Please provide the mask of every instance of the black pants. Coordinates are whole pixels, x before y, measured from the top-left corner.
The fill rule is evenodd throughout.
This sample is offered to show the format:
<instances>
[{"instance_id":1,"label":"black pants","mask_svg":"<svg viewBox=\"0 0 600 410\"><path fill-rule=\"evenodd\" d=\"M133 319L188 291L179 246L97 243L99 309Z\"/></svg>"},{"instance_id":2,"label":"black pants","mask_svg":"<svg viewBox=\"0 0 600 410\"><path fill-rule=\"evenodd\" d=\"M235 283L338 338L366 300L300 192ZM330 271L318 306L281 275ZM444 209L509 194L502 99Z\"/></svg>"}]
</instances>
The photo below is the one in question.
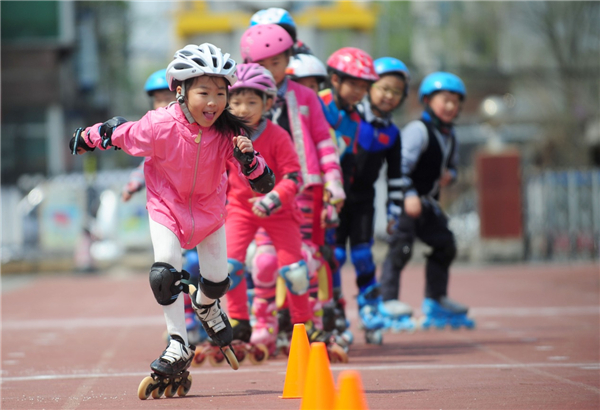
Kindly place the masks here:
<instances>
[{"instance_id":1,"label":"black pants","mask_svg":"<svg viewBox=\"0 0 600 410\"><path fill-rule=\"evenodd\" d=\"M370 243L373 238L374 232L374 206L373 202L374 198L364 201L346 201L339 215L340 221L339 225L336 230L336 246L345 248L349 239L351 247L359 244Z\"/></svg>"},{"instance_id":2,"label":"black pants","mask_svg":"<svg viewBox=\"0 0 600 410\"><path fill-rule=\"evenodd\" d=\"M417 218L411 218L404 213L400 215L397 229L389 240L389 250L384 262L380 281L381 287L381 293L384 301L398 298L400 290L400 280L401 272L411 257L415 238L419 239L432 248L431 254L427 255L426 268L426 279L425 296L437 300L441 297L447 295L449 272L449 267L456 254L456 247L453 233L449 230L446 216L437 205L423 202L422 214Z\"/></svg>"}]
</instances>

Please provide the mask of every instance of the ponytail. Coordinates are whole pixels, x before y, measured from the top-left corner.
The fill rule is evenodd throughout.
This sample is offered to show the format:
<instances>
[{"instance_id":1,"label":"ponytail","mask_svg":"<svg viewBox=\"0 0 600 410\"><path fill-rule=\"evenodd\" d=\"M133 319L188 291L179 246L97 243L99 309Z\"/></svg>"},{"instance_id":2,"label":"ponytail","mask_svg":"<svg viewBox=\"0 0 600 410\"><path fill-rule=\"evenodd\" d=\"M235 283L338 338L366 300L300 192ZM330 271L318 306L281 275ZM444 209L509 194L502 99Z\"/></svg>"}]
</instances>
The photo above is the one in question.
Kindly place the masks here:
<instances>
[{"instance_id":1,"label":"ponytail","mask_svg":"<svg viewBox=\"0 0 600 410\"><path fill-rule=\"evenodd\" d=\"M229 108L226 108L213 125L215 129L219 134L227 136L233 136L244 135L250 138L254 131L254 128L250 127L246 121L230 112Z\"/></svg>"}]
</instances>

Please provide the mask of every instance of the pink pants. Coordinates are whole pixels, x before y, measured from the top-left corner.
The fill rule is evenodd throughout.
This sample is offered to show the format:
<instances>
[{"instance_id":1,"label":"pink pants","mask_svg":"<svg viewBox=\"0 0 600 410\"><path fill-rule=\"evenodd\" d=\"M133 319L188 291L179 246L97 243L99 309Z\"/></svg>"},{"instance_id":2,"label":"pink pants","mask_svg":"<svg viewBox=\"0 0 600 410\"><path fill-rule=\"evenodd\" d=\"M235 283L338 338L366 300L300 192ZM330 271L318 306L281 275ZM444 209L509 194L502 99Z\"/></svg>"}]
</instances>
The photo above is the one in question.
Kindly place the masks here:
<instances>
[{"instance_id":1,"label":"pink pants","mask_svg":"<svg viewBox=\"0 0 600 410\"><path fill-rule=\"evenodd\" d=\"M298 208L281 210L265 218L260 218L254 215L249 209L228 205L227 209L228 213L226 221L227 253L229 258L244 263L247 250L259 227L263 227L272 240L277 256L278 269L302 261L300 225L301 217ZM227 309L230 317L235 319L248 320L249 316L246 279L242 279L238 286L227 292ZM286 295L289 305L292 323L305 323L313 316L309 304L309 296L308 292L302 295L294 295L288 290ZM260 278L260 283L275 287L278 271L276 270L267 278Z\"/></svg>"}]
</instances>

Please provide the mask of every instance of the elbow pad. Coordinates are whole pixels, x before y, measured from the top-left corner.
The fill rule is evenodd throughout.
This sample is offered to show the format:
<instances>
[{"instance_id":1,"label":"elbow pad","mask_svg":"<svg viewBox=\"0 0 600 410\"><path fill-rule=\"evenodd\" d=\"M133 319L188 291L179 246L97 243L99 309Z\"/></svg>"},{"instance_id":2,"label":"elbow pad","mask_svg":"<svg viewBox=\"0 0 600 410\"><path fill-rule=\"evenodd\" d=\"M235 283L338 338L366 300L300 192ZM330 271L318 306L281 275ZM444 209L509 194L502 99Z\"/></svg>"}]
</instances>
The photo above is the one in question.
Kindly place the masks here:
<instances>
[{"instance_id":1,"label":"elbow pad","mask_svg":"<svg viewBox=\"0 0 600 410\"><path fill-rule=\"evenodd\" d=\"M110 119L102 124L99 128L99 133L102 139L102 147L106 150L109 146L113 146L111 137L115 129L120 125L124 123L129 122L125 118L116 116ZM115 147L116 150L121 148Z\"/></svg>"},{"instance_id":2,"label":"elbow pad","mask_svg":"<svg viewBox=\"0 0 600 410\"><path fill-rule=\"evenodd\" d=\"M258 177L254 179L248 179L248 180L253 191L263 194L269 193L275 185L275 177L271 169L265 165L263 174Z\"/></svg>"}]
</instances>

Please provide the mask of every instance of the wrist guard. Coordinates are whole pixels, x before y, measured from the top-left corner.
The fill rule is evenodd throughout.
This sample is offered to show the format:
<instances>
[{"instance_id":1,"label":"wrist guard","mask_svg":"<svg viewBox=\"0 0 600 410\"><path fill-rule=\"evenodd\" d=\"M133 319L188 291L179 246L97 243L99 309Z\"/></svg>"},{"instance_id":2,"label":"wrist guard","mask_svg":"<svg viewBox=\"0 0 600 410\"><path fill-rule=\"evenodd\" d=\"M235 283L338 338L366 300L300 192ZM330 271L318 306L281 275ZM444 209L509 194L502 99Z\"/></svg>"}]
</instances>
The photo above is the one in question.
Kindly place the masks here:
<instances>
[{"instance_id":1,"label":"wrist guard","mask_svg":"<svg viewBox=\"0 0 600 410\"><path fill-rule=\"evenodd\" d=\"M272 191L263 197L258 201L254 202L253 207L257 208L263 212L268 216L280 209L282 205L281 200L277 191Z\"/></svg>"},{"instance_id":2,"label":"wrist guard","mask_svg":"<svg viewBox=\"0 0 600 410\"><path fill-rule=\"evenodd\" d=\"M255 157L254 152L250 153L244 153L237 147L235 147L233 153L235 159L239 162L242 167L242 171L246 177L249 175L258 167L258 162Z\"/></svg>"},{"instance_id":3,"label":"wrist guard","mask_svg":"<svg viewBox=\"0 0 600 410\"><path fill-rule=\"evenodd\" d=\"M114 131L118 126L124 123L129 122L125 118L116 116L110 119L102 124L99 128L99 133L102 139L101 146L105 149L111 146L113 146L111 138ZM115 146L115 149L120 149L120 148Z\"/></svg>"},{"instance_id":4,"label":"wrist guard","mask_svg":"<svg viewBox=\"0 0 600 410\"><path fill-rule=\"evenodd\" d=\"M85 129L79 126L75 132L69 143L69 148L72 155L77 155L78 148L81 148L88 152L92 151L96 148L88 146L81 134Z\"/></svg>"}]
</instances>

